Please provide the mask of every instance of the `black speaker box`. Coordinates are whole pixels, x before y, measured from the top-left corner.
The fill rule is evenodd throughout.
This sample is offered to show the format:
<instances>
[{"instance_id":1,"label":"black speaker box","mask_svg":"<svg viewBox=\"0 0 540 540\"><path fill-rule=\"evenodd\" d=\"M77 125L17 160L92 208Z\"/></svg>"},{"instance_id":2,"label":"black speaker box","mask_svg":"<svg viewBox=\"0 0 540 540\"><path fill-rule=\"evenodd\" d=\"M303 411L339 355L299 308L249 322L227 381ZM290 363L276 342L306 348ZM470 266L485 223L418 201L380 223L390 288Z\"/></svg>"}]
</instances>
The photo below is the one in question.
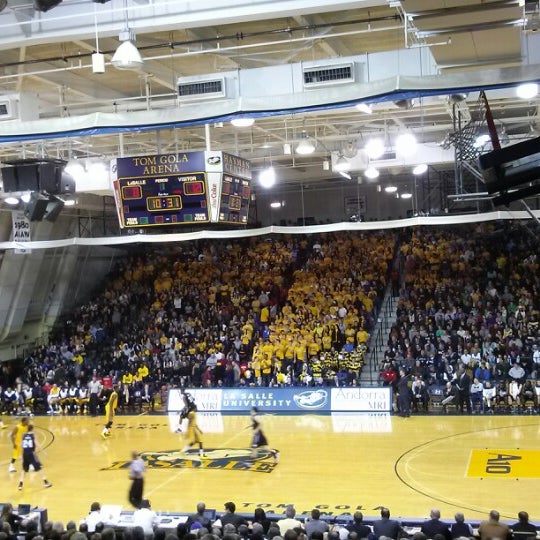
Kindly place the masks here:
<instances>
[{"instance_id":1,"label":"black speaker box","mask_svg":"<svg viewBox=\"0 0 540 540\"><path fill-rule=\"evenodd\" d=\"M54 222L62 210L64 206L64 202L60 200L54 200L48 202L45 215L45 219L51 222Z\"/></svg>"},{"instance_id":2,"label":"black speaker box","mask_svg":"<svg viewBox=\"0 0 540 540\"><path fill-rule=\"evenodd\" d=\"M53 163L40 163L38 167L39 179L39 190L44 191L48 193L55 194L59 194L60 174L60 170L57 164Z\"/></svg>"},{"instance_id":3,"label":"black speaker box","mask_svg":"<svg viewBox=\"0 0 540 540\"><path fill-rule=\"evenodd\" d=\"M27 218L31 221L41 221L46 213L49 201L40 197L39 193L32 193L31 198L25 208L24 213Z\"/></svg>"},{"instance_id":4,"label":"black speaker box","mask_svg":"<svg viewBox=\"0 0 540 540\"><path fill-rule=\"evenodd\" d=\"M59 194L71 194L75 193L76 186L74 178L68 173L62 170L61 174L59 190Z\"/></svg>"},{"instance_id":5,"label":"black speaker box","mask_svg":"<svg viewBox=\"0 0 540 540\"><path fill-rule=\"evenodd\" d=\"M18 183L16 167L8 166L10 167L3 167L1 170L3 182L3 191L7 193L19 191L18 187Z\"/></svg>"},{"instance_id":6,"label":"black speaker box","mask_svg":"<svg viewBox=\"0 0 540 540\"><path fill-rule=\"evenodd\" d=\"M16 165L16 169L18 182L18 191L39 191L39 187L38 164L32 163L33 164Z\"/></svg>"}]
</instances>

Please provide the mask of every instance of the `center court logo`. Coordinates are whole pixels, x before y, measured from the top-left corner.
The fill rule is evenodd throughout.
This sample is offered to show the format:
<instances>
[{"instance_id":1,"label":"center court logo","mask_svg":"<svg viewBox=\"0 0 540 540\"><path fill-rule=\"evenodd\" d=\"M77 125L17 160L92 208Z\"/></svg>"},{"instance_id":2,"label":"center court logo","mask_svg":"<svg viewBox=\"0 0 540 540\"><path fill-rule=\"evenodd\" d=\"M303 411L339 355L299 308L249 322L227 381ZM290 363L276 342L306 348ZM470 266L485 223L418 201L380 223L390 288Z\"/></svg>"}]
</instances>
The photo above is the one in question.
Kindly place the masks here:
<instances>
[{"instance_id":1,"label":"center court logo","mask_svg":"<svg viewBox=\"0 0 540 540\"><path fill-rule=\"evenodd\" d=\"M148 469L199 469L222 470L233 470L266 473L271 473L276 466L272 453L268 450L260 450L257 458L252 458L250 449L234 448L222 448L218 449L207 449L205 453L206 457L200 457L197 450L190 450L186 452L175 450L160 452L143 452L141 456ZM131 461L117 461L100 470L116 470L129 468Z\"/></svg>"},{"instance_id":2,"label":"center court logo","mask_svg":"<svg viewBox=\"0 0 540 540\"><path fill-rule=\"evenodd\" d=\"M320 389L317 390L307 391L294 395L294 401L299 408L306 409L317 409L325 406L328 399L328 395L327 391Z\"/></svg>"}]
</instances>

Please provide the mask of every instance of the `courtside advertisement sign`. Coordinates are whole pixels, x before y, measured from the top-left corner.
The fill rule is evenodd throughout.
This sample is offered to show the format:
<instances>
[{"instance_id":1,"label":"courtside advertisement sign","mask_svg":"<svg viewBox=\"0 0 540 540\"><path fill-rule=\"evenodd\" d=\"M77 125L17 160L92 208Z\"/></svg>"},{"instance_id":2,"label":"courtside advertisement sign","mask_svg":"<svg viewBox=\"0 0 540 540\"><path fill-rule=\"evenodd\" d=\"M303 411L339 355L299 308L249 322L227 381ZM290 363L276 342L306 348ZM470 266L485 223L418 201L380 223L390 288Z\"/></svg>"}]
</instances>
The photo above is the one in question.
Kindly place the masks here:
<instances>
[{"instance_id":1,"label":"courtside advertisement sign","mask_svg":"<svg viewBox=\"0 0 540 540\"><path fill-rule=\"evenodd\" d=\"M294 387L292 388L231 388L209 389L186 389L194 398L199 411L206 412L247 412L253 407L258 407L267 412L308 412L319 413L339 411L354 412L387 412L391 410L391 393L389 388L337 388L315 387ZM172 412L180 412L184 405L180 389L169 390L167 411Z\"/></svg>"}]
</instances>

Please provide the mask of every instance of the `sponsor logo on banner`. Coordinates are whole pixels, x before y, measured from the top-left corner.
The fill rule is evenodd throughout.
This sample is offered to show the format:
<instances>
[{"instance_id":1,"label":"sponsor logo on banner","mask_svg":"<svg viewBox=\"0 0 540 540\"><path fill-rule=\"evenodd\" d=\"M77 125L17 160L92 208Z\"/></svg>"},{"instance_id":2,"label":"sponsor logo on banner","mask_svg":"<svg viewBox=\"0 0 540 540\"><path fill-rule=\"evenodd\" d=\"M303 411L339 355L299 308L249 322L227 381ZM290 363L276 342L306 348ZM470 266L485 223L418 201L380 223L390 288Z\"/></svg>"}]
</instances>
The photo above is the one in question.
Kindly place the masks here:
<instances>
[{"instance_id":1,"label":"sponsor logo on banner","mask_svg":"<svg viewBox=\"0 0 540 540\"><path fill-rule=\"evenodd\" d=\"M222 406L222 389L186 389L186 393L192 395L199 411L215 412L221 410ZM180 412L185 406L183 398L179 389L170 389L168 398L167 409L170 412Z\"/></svg>"},{"instance_id":2,"label":"sponsor logo on banner","mask_svg":"<svg viewBox=\"0 0 540 540\"><path fill-rule=\"evenodd\" d=\"M305 391L295 395L294 398L295 403L302 409L318 409L325 406L327 402L328 398L328 391L321 389Z\"/></svg>"},{"instance_id":3,"label":"sponsor logo on banner","mask_svg":"<svg viewBox=\"0 0 540 540\"><path fill-rule=\"evenodd\" d=\"M271 473L277 465L270 450L260 449L257 457L251 457L251 449L233 448L221 448L217 449L205 449L206 457L200 457L197 450L189 450L185 452L174 450L158 452L141 452L141 457L148 469L197 469L228 470L267 473ZM111 470L128 469L132 460L114 461L110 466L100 469L103 470Z\"/></svg>"},{"instance_id":4,"label":"sponsor logo on banner","mask_svg":"<svg viewBox=\"0 0 540 540\"><path fill-rule=\"evenodd\" d=\"M213 222L218 221L220 205L221 191L221 187L222 173L218 172L208 172L207 175L208 193L210 212L210 220Z\"/></svg>"},{"instance_id":5,"label":"sponsor logo on banner","mask_svg":"<svg viewBox=\"0 0 540 540\"><path fill-rule=\"evenodd\" d=\"M331 411L381 412L390 411L392 403L390 388L365 388L342 387L331 389Z\"/></svg>"},{"instance_id":6,"label":"sponsor logo on banner","mask_svg":"<svg viewBox=\"0 0 540 540\"><path fill-rule=\"evenodd\" d=\"M13 242L22 244L31 241L31 227L30 220L25 215L23 211L17 210L11 212L12 213ZM30 254L32 249L20 247L14 248L14 253L21 254Z\"/></svg>"}]
</instances>

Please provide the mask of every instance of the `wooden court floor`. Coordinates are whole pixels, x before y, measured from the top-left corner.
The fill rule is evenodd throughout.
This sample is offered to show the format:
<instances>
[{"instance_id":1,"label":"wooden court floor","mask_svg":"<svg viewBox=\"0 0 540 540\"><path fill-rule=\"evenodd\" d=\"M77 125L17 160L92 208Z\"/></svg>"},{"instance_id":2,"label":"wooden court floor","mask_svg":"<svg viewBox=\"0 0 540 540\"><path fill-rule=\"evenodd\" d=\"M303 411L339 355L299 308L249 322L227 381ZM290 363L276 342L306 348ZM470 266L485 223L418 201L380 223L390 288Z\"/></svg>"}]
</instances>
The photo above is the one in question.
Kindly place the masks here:
<instances>
[{"instance_id":1,"label":"wooden court floor","mask_svg":"<svg viewBox=\"0 0 540 540\"><path fill-rule=\"evenodd\" d=\"M238 511L252 513L257 504L280 514L287 503L294 503L298 512L309 511L316 506L325 512L337 515L361 509L366 517L378 515L380 506L388 506L393 516L425 518L433 507L441 508L443 519L452 520L455 511L462 510L468 519L482 519L492 509L498 509L503 519L514 521L519 510L528 510L532 520L540 521L540 424L538 416L423 416L404 418L382 415L289 416L263 415L262 422L271 446L281 451L278 465L264 452L255 462L247 459L251 435L248 416L199 415L208 457L200 461L196 452L180 453L185 443L184 435L174 433L178 417L144 414L137 416L117 416L111 439L104 440L99 436L103 423L100 418L60 416L33 418L37 436L43 450L40 455L52 488L43 490L40 475L29 472L22 492L17 491L19 473L8 473L11 448L8 429L0 431L0 502L27 503L48 509L49 519L64 521L84 518L93 500L130 509L127 499L129 484L127 466L133 448L143 452L148 466L144 493L156 511L192 511L199 500L221 512L225 501L235 501Z\"/></svg>"}]
</instances>

